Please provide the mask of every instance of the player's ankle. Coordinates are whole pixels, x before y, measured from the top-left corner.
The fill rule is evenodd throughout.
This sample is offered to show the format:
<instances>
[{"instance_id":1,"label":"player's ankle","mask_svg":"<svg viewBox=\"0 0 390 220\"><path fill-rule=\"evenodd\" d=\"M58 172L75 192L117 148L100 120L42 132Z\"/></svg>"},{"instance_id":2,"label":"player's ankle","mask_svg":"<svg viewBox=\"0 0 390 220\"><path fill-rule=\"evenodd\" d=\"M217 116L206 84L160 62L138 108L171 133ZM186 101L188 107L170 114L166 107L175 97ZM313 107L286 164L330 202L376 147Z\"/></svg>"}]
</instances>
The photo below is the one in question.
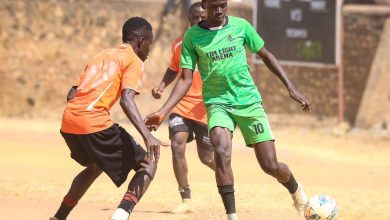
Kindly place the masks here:
<instances>
[{"instance_id":1,"label":"player's ankle","mask_svg":"<svg viewBox=\"0 0 390 220\"><path fill-rule=\"evenodd\" d=\"M75 206L77 205L78 201L74 199L67 195L66 195L63 200L60 206L60 207L54 216L56 219L61 220L65 220Z\"/></svg>"},{"instance_id":2,"label":"player's ankle","mask_svg":"<svg viewBox=\"0 0 390 220\"><path fill-rule=\"evenodd\" d=\"M191 197L191 190L189 185L185 186L179 186L178 189L181 196L182 200L183 201L187 199L189 199L190 201Z\"/></svg>"},{"instance_id":3,"label":"player's ankle","mask_svg":"<svg viewBox=\"0 0 390 220\"><path fill-rule=\"evenodd\" d=\"M294 194L297 190L299 185L297 181L295 179L292 173L290 171L290 176L288 181L284 183L283 183L279 181L290 193L290 194Z\"/></svg>"},{"instance_id":4,"label":"player's ankle","mask_svg":"<svg viewBox=\"0 0 390 220\"><path fill-rule=\"evenodd\" d=\"M126 211L127 213L131 213L138 202L139 200L136 194L129 190L124 194L123 198L118 206L118 209L122 209Z\"/></svg>"}]
</instances>

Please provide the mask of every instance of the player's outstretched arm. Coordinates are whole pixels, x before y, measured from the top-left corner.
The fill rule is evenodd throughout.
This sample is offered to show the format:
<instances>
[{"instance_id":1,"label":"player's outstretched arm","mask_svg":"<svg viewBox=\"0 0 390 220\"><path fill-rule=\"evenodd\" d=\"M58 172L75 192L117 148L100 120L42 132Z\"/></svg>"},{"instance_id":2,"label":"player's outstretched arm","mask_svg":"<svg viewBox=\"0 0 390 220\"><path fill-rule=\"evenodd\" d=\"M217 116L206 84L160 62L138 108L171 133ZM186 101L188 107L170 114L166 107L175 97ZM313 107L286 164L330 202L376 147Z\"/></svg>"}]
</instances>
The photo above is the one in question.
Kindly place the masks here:
<instances>
[{"instance_id":1,"label":"player's outstretched arm","mask_svg":"<svg viewBox=\"0 0 390 220\"><path fill-rule=\"evenodd\" d=\"M310 102L296 89L294 85L290 80L285 72L272 53L271 53L264 47L262 47L257 53L257 55L261 57L264 63L268 68L268 69L276 75L283 83L286 87L289 93L291 98L292 98L301 104L303 111L311 111Z\"/></svg>"},{"instance_id":2,"label":"player's outstretched arm","mask_svg":"<svg viewBox=\"0 0 390 220\"><path fill-rule=\"evenodd\" d=\"M123 89L121 92L120 104L123 110L126 115L142 136L144 140L147 150L149 159L158 162L160 155L160 145L164 146L168 146L168 145L157 139L150 133L146 126L143 122L136 105L134 99L136 92L131 89Z\"/></svg>"},{"instance_id":3,"label":"player's outstretched arm","mask_svg":"<svg viewBox=\"0 0 390 220\"><path fill-rule=\"evenodd\" d=\"M171 84L177 76L178 74L178 72L174 71L169 68L168 67L161 82L158 87L156 87L152 89L152 96L156 99L160 99L165 88Z\"/></svg>"},{"instance_id":4,"label":"player's outstretched arm","mask_svg":"<svg viewBox=\"0 0 390 220\"><path fill-rule=\"evenodd\" d=\"M76 94L77 90L77 86L72 86L67 95L67 102L73 99L75 94Z\"/></svg>"},{"instance_id":5,"label":"player's outstretched arm","mask_svg":"<svg viewBox=\"0 0 390 220\"><path fill-rule=\"evenodd\" d=\"M184 96L187 92L191 86L192 82L192 76L193 70L187 69L184 68L182 71L182 75L178 80L168 99L165 103L158 111L151 114L146 117L144 121L147 126L149 130L157 130L157 129L162 122L166 116L177 104Z\"/></svg>"}]
</instances>

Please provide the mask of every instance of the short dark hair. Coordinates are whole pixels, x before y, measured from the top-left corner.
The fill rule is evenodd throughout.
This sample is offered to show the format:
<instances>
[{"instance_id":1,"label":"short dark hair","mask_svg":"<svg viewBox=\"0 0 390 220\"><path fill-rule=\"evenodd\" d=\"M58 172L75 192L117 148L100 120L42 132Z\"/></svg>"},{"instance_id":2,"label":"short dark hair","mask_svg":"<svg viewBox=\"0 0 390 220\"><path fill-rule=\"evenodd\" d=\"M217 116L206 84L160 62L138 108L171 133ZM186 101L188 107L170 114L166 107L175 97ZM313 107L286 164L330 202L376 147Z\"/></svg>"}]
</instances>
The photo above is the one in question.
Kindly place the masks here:
<instances>
[{"instance_id":1,"label":"short dark hair","mask_svg":"<svg viewBox=\"0 0 390 220\"><path fill-rule=\"evenodd\" d=\"M191 14L194 9L198 7L204 8L202 6L202 2L196 2L192 4L189 9L189 14Z\"/></svg>"},{"instance_id":2,"label":"short dark hair","mask_svg":"<svg viewBox=\"0 0 390 220\"><path fill-rule=\"evenodd\" d=\"M202 0L201 2L201 6L204 10L205 9L205 5L203 4L205 4L205 0Z\"/></svg>"},{"instance_id":3,"label":"short dark hair","mask_svg":"<svg viewBox=\"0 0 390 220\"><path fill-rule=\"evenodd\" d=\"M141 17L132 17L125 22L122 28L122 39L125 43L125 41L130 41L135 37L140 37L145 36L147 32L152 32L152 27L150 23L145 19Z\"/></svg>"}]
</instances>

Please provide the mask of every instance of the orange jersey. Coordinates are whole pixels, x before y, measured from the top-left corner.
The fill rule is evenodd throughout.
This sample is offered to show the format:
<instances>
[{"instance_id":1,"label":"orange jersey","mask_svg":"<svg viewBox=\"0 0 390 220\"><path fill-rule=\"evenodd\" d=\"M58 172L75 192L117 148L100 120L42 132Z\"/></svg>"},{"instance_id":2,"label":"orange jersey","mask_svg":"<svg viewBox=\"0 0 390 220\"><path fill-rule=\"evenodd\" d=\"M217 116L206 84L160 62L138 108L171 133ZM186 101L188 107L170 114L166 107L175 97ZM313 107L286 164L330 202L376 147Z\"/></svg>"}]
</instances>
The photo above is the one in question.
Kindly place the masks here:
<instances>
[{"instance_id":1,"label":"orange jersey","mask_svg":"<svg viewBox=\"0 0 390 220\"><path fill-rule=\"evenodd\" d=\"M202 80L199 71L196 69L193 73L193 79L192 84L188 92L183 98L175 107L172 111L186 118L200 122L207 125L207 115L202 96ZM181 75L180 60L183 37L180 38L176 39L172 45L172 54L171 61L169 67L172 70L179 73L179 78Z\"/></svg>"},{"instance_id":2,"label":"orange jersey","mask_svg":"<svg viewBox=\"0 0 390 220\"><path fill-rule=\"evenodd\" d=\"M123 44L115 48L105 50L91 59L75 84L77 91L73 99L68 102L63 114L61 131L65 133L80 134L85 134L94 133L108 128L114 124L109 113L112 106L119 98L121 94L121 89L128 88L135 90L139 94L138 90L143 71L143 63L135 53L130 45Z\"/></svg>"}]
</instances>

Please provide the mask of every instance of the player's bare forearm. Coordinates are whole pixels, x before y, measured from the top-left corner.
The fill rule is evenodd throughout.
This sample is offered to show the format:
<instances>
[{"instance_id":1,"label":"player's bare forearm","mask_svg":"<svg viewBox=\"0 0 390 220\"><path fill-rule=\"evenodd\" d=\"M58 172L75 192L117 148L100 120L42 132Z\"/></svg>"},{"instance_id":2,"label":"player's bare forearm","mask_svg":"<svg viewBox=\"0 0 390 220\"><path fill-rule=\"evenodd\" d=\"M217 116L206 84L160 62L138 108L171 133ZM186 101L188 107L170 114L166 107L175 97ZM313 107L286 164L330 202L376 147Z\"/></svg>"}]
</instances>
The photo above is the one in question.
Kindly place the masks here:
<instances>
[{"instance_id":1,"label":"player's bare forearm","mask_svg":"<svg viewBox=\"0 0 390 220\"><path fill-rule=\"evenodd\" d=\"M178 103L184 96L187 92L191 86L192 82L192 75L193 71L188 69L183 69L182 75L178 80L168 99L159 111L161 113L165 115L171 111Z\"/></svg>"},{"instance_id":2,"label":"player's bare forearm","mask_svg":"<svg viewBox=\"0 0 390 220\"><path fill-rule=\"evenodd\" d=\"M76 94L77 90L77 86L72 86L67 95L67 101L69 101L73 99L75 94Z\"/></svg>"},{"instance_id":3,"label":"player's bare forearm","mask_svg":"<svg viewBox=\"0 0 390 220\"><path fill-rule=\"evenodd\" d=\"M134 99L136 93L134 90L130 89L124 89L121 91L121 95L120 104L125 114L145 140L151 136L151 134L144 123L140 115Z\"/></svg>"},{"instance_id":4,"label":"player's bare forearm","mask_svg":"<svg viewBox=\"0 0 390 220\"><path fill-rule=\"evenodd\" d=\"M131 89L123 89L121 92L121 97L120 104L123 110L126 115L142 136L144 140L147 151L147 158L154 161L158 162L160 155L160 146L167 146L167 145L154 137L150 132L142 120L137 107L135 103L134 99L136 92Z\"/></svg>"},{"instance_id":5,"label":"player's bare forearm","mask_svg":"<svg viewBox=\"0 0 390 220\"><path fill-rule=\"evenodd\" d=\"M160 84L159 89L163 90L164 89L168 86L174 81L178 74L178 73L174 71L169 68L168 67L164 75L162 82Z\"/></svg>"},{"instance_id":6,"label":"player's bare forearm","mask_svg":"<svg viewBox=\"0 0 390 220\"><path fill-rule=\"evenodd\" d=\"M157 99L160 99L165 88L171 84L174 80L177 77L178 73L174 71L169 68L168 67L161 82L158 87L156 87L152 89L152 96Z\"/></svg>"},{"instance_id":7,"label":"player's bare forearm","mask_svg":"<svg viewBox=\"0 0 390 220\"><path fill-rule=\"evenodd\" d=\"M261 57L264 63L270 71L280 79L289 91L293 90L296 88L295 87L288 77L279 63L272 53L271 53L264 47L258 51L257 54L258 55Z\"/></svg>"},{"instance_id":8,"label":"player's bare forearm","mask_svg":"<svg viewBox=\"0 0 390 220\"><path fill-rule=\"evenodd\" d=\"M264 62L264 63L268 68L272 72L281 80L286 87L289 93L290 97L300 103L304 111L311 111L310 102L296 89L293 83L292 83L275 57L263 47L263 48L258 51L257 54L261 57Z\"/></svg>"}]
</instances>

